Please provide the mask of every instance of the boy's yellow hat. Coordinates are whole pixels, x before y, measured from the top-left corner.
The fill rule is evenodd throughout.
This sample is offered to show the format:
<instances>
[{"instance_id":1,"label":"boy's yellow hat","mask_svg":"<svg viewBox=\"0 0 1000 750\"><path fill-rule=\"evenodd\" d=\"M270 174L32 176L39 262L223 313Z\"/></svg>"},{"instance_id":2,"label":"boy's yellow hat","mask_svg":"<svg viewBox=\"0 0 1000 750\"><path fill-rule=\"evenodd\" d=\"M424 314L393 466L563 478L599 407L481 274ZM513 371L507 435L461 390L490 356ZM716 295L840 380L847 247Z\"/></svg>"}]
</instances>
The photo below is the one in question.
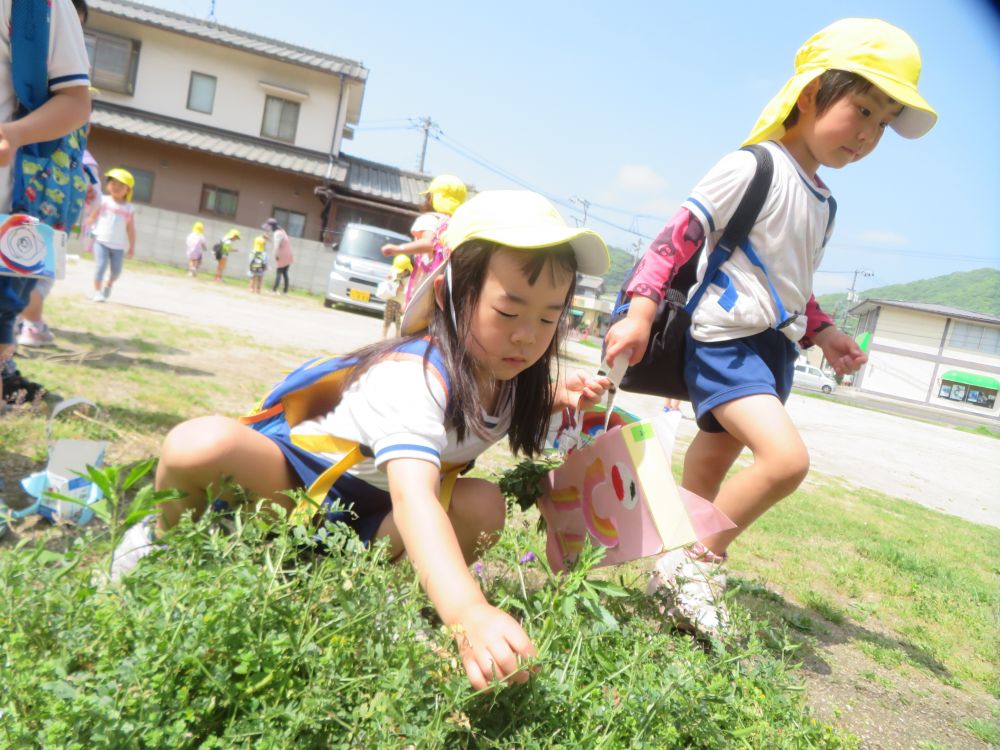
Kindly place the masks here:
<instances>
[{"instance_id":1,"label":"boy's yellow hat","mask_svg":"<svg viewBox=\"0 0 1000 750\"><path fill-rule=\"evenodd\" d=\"M905 138L917 138L927 133L936 122L937 114L927 101L916 91L921 69L921 57L917 45L906 32L880 19L846 18L835 22L814 35L798 50L795 60L795 74L765 108L743 146L781 137L784 133L783 123L807 85L827 70L842 70L858 74L905 107L889 126Z\"/></svg>"},{"instance_id":2,"label":"boy's yellow hat","mask_svg":"<svg viewBox=\"0 0 1000 750\"><path fill-rule=\"evenodd\" d=\"M457 253L465 243L474 239L487 240L513 249L540 250L566 244L573 249L579 273L600 276L608 271L610 264L609 254L603 239L590 229L569 227L553 205L540 194L522 190L494 190L479 193L456 210L444 234L445 244ZM434 305L433 282L445 269L447 263L443 263L429 276L423 280L407 304L401 324L401 334L408 335L423 330L430 324Z\"/></svg>"},{"instance_id":3,"label":"boy's yellow hat","mask_svg":"<svg viewBox=\"0 0 1000 750\"><path fill-rule=\"evenodd\" d=\"M406 254L398 254L393 258L392 266L398 271L407 271L412 272L413 267L411 259Z\"/></svg>"},{"instance_id":4,"label":"boy's yellow hat","mask_svg":"<svg viewBox=\"0 0 1000 750\"><path fill-rule=\"evenodd\" d=\"M435 211L451 215L466 200L468 191L464 182L459 178L453 175L444 174L436 177L431 181L427 189L419 194L431 194L433 207Z\"/></svg>"}]
</instances>

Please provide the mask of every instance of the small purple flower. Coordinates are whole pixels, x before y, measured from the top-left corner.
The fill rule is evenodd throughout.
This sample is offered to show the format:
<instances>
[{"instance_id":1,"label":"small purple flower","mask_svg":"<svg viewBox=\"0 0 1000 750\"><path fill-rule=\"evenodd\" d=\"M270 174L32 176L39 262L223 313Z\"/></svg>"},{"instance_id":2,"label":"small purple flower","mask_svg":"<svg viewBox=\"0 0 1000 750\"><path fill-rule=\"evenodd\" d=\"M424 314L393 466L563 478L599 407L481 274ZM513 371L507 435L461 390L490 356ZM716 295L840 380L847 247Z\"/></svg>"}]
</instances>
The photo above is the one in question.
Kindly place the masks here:
<instances>
[{"instance_id":1,"label":"small purple flower","mask_svg":"<svg viewBox=\"0 0 1000 750\"><path fill-rule=\"evenodd\" d=\"M473 567L475 573L477 577L482 578L483 576L483 572L484 568L481 562L476 562Z\"/></svg>"},{"instance_id":2,"label":"small purple flower","mask_svg":"<svg viewBox=\"0 0 1000 750\"><path fill-rule=\"evenodd\" d=\"M520 564L524 564L532 562L536 560L536 555L532 552L529 551L520 557L519 562Z\"/></svg>"}]
</instances>

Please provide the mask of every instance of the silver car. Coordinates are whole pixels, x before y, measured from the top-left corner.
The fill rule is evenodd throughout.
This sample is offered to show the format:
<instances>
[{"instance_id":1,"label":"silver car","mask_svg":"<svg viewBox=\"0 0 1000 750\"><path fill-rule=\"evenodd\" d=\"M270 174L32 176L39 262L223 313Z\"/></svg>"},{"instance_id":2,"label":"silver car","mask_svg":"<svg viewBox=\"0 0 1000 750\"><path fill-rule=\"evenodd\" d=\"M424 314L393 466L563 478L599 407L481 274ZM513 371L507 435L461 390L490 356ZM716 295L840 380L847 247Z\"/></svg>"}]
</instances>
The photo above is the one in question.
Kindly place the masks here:
<instances>
[{"instance_id":1,"label":"silver car","mask_svg":"<svg viewBox=\"0 0 1000 750\"><path fill-rule=\"evenodd\" d=\"M392 257L382 256L381 247L386 244L401 244L411 241L408 237L387 229L356 223L349 223L345 227L340 240L334 247L334 259L329 278L324 305L331 308L337 303L378 312L383 311L385 302L374 295L377 285L386 278L392 269Z\"/></svg>"}]
</instances>

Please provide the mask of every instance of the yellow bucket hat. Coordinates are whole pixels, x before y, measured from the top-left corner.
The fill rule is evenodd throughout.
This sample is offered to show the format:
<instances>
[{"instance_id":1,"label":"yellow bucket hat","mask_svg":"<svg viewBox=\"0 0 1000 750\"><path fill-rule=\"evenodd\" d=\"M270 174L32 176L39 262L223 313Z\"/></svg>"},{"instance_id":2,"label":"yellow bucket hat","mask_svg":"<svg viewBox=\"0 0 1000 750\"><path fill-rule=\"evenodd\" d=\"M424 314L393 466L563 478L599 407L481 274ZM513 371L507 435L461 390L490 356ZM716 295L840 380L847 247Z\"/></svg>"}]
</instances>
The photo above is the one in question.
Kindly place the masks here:
<instances>
[{"instance_id":1,"label":"yellow bucket hat","mask_svg":"<svg viewBox=\"0 0 1000 750\"><path fill-rule=\"evenodd\" d=\"M126 202L130 202L132 197L135 181L133 175L128 171L122 168L112 168L105 173L105 177L111 178L116 180L127 186L128 190L125 197Z\"/></svg>"},{"instance_id":2,"label":"yellow bucket hat","mask_svg":"<svg viewBox=\"0 0 1000 750\"><path fill-rule=\"evenodd\" d=\"M925 135L936 122L937 114L931 106L916 90L921 70L921 57L917 45L906 32L880 19L848 18L834 22L813 36L798 50L795 60L795 73L780 92L765 107L743 146L781 137L784 133L783 123L806 85L829 69L843 70L860 75L904 107L903 112L889 125L902 136L913 139Z\"/></svg>"},{"instance_id":3,"label":"yellow bucket hat","mask_svg":"<svg viewBox=\"0 0 1000 750\"><path fill-rule=\"evenodd\" d=\"M419 194L432 194L432 204L435 211L451 215L466 200L468 191L464 182L456 176L446 174L435 177L430 183L427 189Z\"/></svg>"},{"instance_id":4,"label":"yellow bucket hat","mask_svg":"<svg viewBox=\"0 0 1000 750\"><path fill-rule=\"evenodd\" d=\"M479 193L457 209L444 233L444 241L453 252L459 252L464 244L473 239L487 240L513 249L538 250L568 244L573 249L579 273L600 276L608 271L610 264L608 249L600 235L590 229L569 227L553 205L540 194L522 190L494 190ZM401 324L401 334L408 335L421 331L430 324L434 306L433 282L447 267L447 261L421 282L406 307Z\"/></svg>"}]
</instances>

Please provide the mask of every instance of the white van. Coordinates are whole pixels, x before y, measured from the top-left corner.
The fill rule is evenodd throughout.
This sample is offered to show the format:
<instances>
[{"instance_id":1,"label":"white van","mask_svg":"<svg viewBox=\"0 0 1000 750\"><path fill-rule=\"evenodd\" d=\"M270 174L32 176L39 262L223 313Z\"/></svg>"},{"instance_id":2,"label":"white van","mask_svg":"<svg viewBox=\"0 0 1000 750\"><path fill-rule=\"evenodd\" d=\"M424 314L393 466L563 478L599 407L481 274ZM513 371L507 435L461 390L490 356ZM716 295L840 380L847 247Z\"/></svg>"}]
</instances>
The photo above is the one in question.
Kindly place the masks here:
<instances>
[{"instance_id":1,"label":"white van","mask_svg":"<svg viewBox=\"0 0 1000 750\"><path fill-rule=\"evenodd\" d=\"M376 286L386 278L392 269L392 257L382 256L381 247L386 244L405 244L412 238L387 229L356 223L349 223L345 227L340 240L334 247L334 261L330 273L324 305L331 308L338 303L372 311L383 312L385 303L375 295Z\"/></svg>"},{"instance_id":2,"label":"white van","mask_svg":"<svg viewBox=\"0 0 1000 750\"><path fill-rule=\"evenodd\" d=\"M793 385L796 387L821 391L826 394L832 393L836 389L837 385L836 381L824 373L817 367L804 363L796 363L793 378Z\"/></svg>"}]
</instances>

